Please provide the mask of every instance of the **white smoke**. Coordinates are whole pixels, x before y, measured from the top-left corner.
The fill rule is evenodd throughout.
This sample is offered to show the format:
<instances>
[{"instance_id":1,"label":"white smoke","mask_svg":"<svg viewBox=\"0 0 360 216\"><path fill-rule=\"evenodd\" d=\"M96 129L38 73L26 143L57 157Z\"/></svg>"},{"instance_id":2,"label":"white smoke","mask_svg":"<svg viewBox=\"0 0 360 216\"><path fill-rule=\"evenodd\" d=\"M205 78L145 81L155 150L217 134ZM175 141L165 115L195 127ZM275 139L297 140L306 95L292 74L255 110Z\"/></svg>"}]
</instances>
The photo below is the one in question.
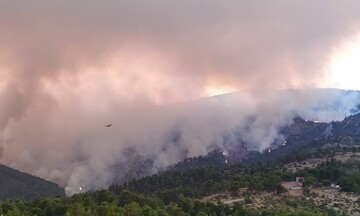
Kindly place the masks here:
<instances>
[{"instance_id":1,"label":"white smoke","mask_svg":"<svg viewBox=\"0 0 360 216\"><path fill-rule=\"evenodd\" d=\"M225 146L221 136L236 128L244 140L259 150L265 149L279 134L279 128L290 124L295 114L310 119L325 121L339 119L357 110L357 93L348 93L331 90L317 91L269 91L268 89L284 89L318 87L326 81L326 74L322 69L329 59L329 55L339 44L359 31L359 1L353 0L342 2L319 0L305 5L300 1L277 0L271 2L257 1L189 1L161 0L153 2L143 0L125 1L107 0L103 2L91 0L87 1L65 0L60 2L40 0L18 2L3 0L0 4L0 124L0 162L56 182L67 188L69 195L75 191L104 187L122 173L113 173L112 167L130 160L127 149L134 149L141 157L154 159L154 172L186 157L206 154L213 145ZM242 90L237 94L179 104L174 102L194 100L209 95L207 91L218 93L223 88ZM236 139L231 137L231 143L236 144ZM112 122L111 128L103 126ZM247 93L245 89L257 89Z\"/></svg>"}]
</instances>

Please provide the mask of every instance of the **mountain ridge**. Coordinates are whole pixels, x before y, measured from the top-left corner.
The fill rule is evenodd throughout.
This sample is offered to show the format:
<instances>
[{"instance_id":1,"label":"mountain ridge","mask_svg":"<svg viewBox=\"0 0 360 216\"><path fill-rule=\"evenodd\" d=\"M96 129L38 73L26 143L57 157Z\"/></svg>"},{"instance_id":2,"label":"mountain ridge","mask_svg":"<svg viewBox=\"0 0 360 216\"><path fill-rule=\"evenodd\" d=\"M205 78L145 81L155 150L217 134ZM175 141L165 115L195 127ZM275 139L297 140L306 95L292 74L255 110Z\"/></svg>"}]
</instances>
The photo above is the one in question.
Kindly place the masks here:
<instances>
[{"instance_id":1,"label":"mountain ridge","mask_svg":"<svg viewBox=\"0 0 360 216\"><path fill-rule=\"evenodd\" d=\"M19 199L21 198L29 200L36 198L38 196L65 196L65 192L63 188L60 187L56 184L43 179L14 169L1 164L0 165L0 200L9 199Z\"/></svg>"},{"instance_id":2,"label":"mountain ridge","mask_svg":"<svg viewBox=\"0 0 360 216\"><path fill-rule=\"evenodd\" d=\"M262 152L251 150L247 150L243 143L239 143L239 146L232 149L224 150L220 148L204 156L189 158L170 167L169 169L180 170L203 167L209 165L222 166L245 163L250 163L261 160L270 160L281 156L291 151L295 151L300 148L316 142L322 145L329 142L341 142L344 144L353 144L360 140L360 112L346 117L341 121L324 122L314 121L304 119L299 116L295 117L292 124L281 129L281 134L280 139L276 140L271 146ZM239 151L242 154L239 156ZM205 160L208 163L204 163Z\"/></svg>"}]
</instances>

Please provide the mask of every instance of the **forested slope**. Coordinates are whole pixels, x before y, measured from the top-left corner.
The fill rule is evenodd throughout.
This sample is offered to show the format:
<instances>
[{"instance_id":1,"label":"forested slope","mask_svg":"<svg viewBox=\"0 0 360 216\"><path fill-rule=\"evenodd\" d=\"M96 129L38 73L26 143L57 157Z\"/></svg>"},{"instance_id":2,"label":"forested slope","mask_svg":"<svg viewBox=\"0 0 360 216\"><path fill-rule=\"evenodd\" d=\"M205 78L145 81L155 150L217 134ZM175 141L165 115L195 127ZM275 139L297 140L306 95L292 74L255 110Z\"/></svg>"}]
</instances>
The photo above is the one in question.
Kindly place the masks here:
<instances>
[{"instance_id":1,"label":"forested slope","mask_svg":"<svg viewBox=\"0 0 360 216\"><path fill-rule=\"evenodd\" d=\"M0 200L9 199L21 199L19 198L28 199L32 199L38 196L53 196L58 195L65 196L64 189L55 184L45 180L16 170L5 166L0 164Z\"/></svg>"}]
</instances>

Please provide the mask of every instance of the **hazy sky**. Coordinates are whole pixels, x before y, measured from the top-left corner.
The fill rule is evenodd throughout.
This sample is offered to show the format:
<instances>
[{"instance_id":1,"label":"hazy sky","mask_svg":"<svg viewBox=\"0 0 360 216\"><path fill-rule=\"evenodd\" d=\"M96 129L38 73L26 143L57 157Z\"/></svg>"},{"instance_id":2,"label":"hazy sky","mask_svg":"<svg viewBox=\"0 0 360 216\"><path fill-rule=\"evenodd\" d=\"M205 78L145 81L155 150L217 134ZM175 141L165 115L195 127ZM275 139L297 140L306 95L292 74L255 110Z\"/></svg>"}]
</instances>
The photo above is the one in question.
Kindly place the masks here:
<instances>
[{"instance_id":1,"label":"hazy sky","mask_svg":"<svg viewBox=\"0 0 360 216\"><path fill-rule=\"evenodd\" d=\"M347 80L340 83L328 79L330 71L326 67L333 55L346 52L340 47L355 38L359 30L359 13L360 3L356 1L314 1L305 5L302 1L275 0L270 2L258 1L172 1L164 0L151 2L143 0L127 1L106 0L101 2L93 0L73 1L15 1L5 0L1 3L0 67L2 90L10 84L25 91L48 87L52 94L61 94L59 89L72 89L82 86L86 89L93 86L98 89L99 78L108 89L116 95L131 98L143 97L159 103L193 98L228 90L258 88L295 88L336 85L346 88Z\"/></svg>"},{"instance_id":2,"label":"hazy sky","mask_svg":"<svg viewBox=\"0 0 360 216\"><path fill-rule=\"evenodd\" d=\"M97 188L109 183L109 177L97 173L118 162L122 156L119 152L126 146L141 146L141 151L145 153L161 149L158 144L164 141L164 135L174 127L181 127L185 138L181 147L191 156L206 153L207 148L217 134L238 124L248 115L257 112L265 113L249 134L249 140L262 148L268 146L278 134L278 128L290 123L294 107L309 108L321 97L324 104L330 103L322 94L307 100L308 95L296 94L300 99L285 107L289 112L278 108L279 99L267 97L265 103L263 95L270 89L299 89L321 87L360 89L360 60L360 2L356 0L341 1L317 0L306 2L298 0L251 1L159 0L155 1L141 0L122 1L118 0L65 0L61 1L49 0L1 0L0 8L0 161L18 168L60 183L64 186L86 184L82 181L92 173L96 173L95 179L103 178ZM255 93L225 105L206 105L212 108L190 107L178 109L176 104L208 96L234 91L242 91L252 89ZM180 160L184 156L172 157L180 150L168 148L158 161L164 161L164 166ZM331 113L319 114L326 119L347 115L354 104L344 104L341 114ZM114 122L112 130L104 131L103 124ZM281 116L278 109L286 113L273 124L269 123L272 118ZM266 112L258 108L259 104L268 108ZM258 140L251 138L259 133ZM219 125L209 127L214 121Z\"/></svg>"}]
</instances>

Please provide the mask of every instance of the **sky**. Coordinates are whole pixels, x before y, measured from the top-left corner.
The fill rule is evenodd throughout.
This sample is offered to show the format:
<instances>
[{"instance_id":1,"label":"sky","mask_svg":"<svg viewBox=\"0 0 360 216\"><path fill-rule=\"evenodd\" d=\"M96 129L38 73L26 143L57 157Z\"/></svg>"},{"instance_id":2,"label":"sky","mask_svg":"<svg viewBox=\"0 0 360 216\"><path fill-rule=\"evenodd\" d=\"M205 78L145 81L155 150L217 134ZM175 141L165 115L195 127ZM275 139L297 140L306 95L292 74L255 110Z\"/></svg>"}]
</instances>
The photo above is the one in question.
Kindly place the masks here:
<instances>
[{"instance_id":1,"label":"sky","mask_svg":"<svg viewBox=\"0 0 360 216\"><path fill-rule=\"evenodd\" d=\"M156 168L161 169L186 157L206 154L213 143L221 147L218 135L241 124L249 115L257 115L258 119L250 131L243 131L243 137L261 150L269 146L279 134L279 128L290 124L295 112L314 119L338 120L351 113L355 105L356 95L343 95L333 92L310 93L305 89L324 88L360 89L360 60L360 2L356 0L335 1L315 0L310 2L281 0L270 1L250 0L209 1L141 0L124 1L120 0L65 0L61 1L45 0L22 1L2 0L0 4L0 162L58 183L67 188L70 195L75 187L91 184L92 189L104 187L115 177L109 174L112 165L129 160L121 153L125 147L133 147L143 156L156 158ZM231 92L242 92L234 99L200 102L202 98ZM181 144L164 148L169 133L181 131ZM304 92L294 92L279 96L268 93L285 89L304 89ZM340 108L328 109L334 101L342 101ZM314 113L311 108L321 105L323 112ZM112 123L112 127L105 130L103 125Z\"/></svg>"}]
</instances>

